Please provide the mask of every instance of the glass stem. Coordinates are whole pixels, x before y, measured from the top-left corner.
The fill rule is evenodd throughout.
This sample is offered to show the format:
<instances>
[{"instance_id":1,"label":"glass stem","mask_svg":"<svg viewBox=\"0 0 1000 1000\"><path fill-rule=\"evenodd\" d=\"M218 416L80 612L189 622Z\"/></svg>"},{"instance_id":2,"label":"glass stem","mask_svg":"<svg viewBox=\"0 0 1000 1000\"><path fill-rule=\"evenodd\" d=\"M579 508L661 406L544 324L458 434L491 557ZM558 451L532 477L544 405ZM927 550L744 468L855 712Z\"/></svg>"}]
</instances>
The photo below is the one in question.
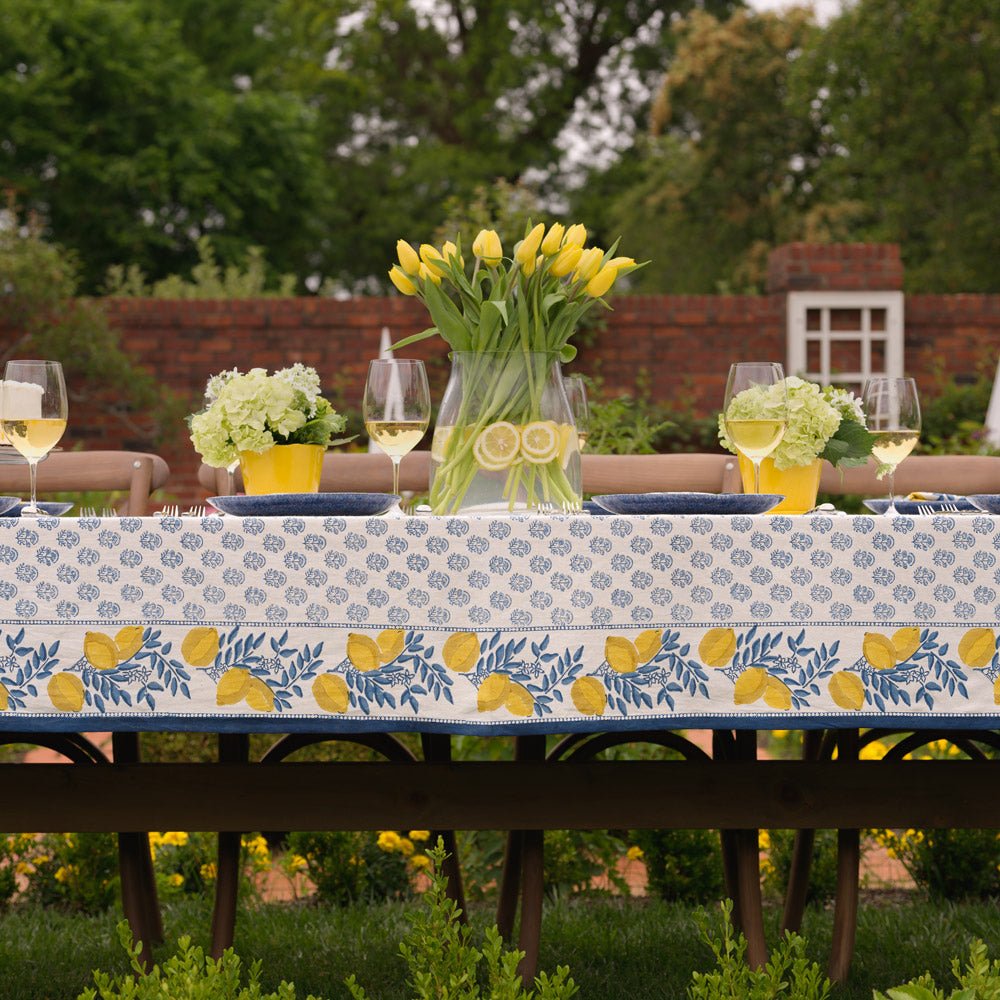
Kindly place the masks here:
<instances>
[{"instance_id":1,"label":"glass stem","mask_svg":"<svg viewBox=\"0 0 1000 1000\"><path fill-rule=\"evenodd\" d=\"M886 511L887 514L895 514L894 495L894 477L895 465L889 471L889 502Z\"/></svg>"},{"instance_id":2,"label":"glass stem","mask_svg":"<svg viewBox=\"0 0 1000 1000\"><path fill-rule=\"evenodd\" d=\"M27 459L29 469L30 491L30 507L33 511L37 509L37 469L38 459Z\"/></svg>"},{"instance_id":3,"label":"glass stem","mask_svg":"<svg viewBox=\"0 0 1000 1000\"><path fill-rule=\"evenodd\" d=\"M752 462L754 473L754 494L759 495L760 493L760 461L759 459Z\"/></svg>"},{"instance_id":4,"label":"glass stem","mask_svg":"<svg viewBox=\"0 0 1000 1000\"><path fill-rule=\"evenodd\" d=\"M401 460L401 456L392 456L391 458L393 470L393 482L392 493L398 495L399 493L399 468Z\"/></svg>"}]
</instances>

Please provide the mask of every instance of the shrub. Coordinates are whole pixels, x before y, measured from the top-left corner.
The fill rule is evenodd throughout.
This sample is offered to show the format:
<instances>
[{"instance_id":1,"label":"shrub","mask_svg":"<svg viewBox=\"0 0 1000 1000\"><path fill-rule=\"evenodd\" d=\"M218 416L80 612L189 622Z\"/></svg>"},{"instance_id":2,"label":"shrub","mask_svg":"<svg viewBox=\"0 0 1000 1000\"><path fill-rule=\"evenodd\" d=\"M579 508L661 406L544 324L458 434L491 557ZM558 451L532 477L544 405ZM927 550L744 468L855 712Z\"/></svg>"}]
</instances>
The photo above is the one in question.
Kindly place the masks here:
<instances>
[{"instance_id":1,"label":"shrub","mask_svg":"<svg viewBox=\"0 0 1000 1000\"><path fill-rule=\"evenodd\" d=\"M731 920L732 903L727 899L722 905L722 936L720 941L712 932L706 913L702 911L697 917L703 938L707 941L716 959L716 968L706 973L694 972L687 994L689 1000L730 1000L735 997L744 1000L768 1000L772 998L787 998L791 1000L823 1000L829 996L831 985L817 964L806 959L804 938L788 932L772 951L769 961L763 969L752 970L746 963L746 941L742 934L734 936Z\"/></svg>"},{"instance_id":2,"label":"shrub","mask_svg":"<svg viewBox=\"0 0 1000 1000\"><path fill-rule=\"evenodd\" d=\"M618 863L625 854L625 845L620 837L612 832L604 831L558 830L544 833L544 876L545 890L549 898L606 893L615 890L623 895L629 895L628 884L618 872ZM594 879L604 879L608 885L594 885Z\"/></svg>"},{"instance_id":3,"label":"shrub","mask_svg":"<svg viewBox=\"0 0 1000 1000\"><path fill-rule=\"evenodd\" d=\"M760 832L760 847L768 853L761 865L762 882L765 892L774 897L783 897L789 880L796 831L786 830L773 830ZM809 882L806 899L808 903L823 903L834 898L837 885L837 833L833 830L817 830L814 835Z\"/></svg>"},{"instance_id":4,"label":"shrub","mask_svg":"<svg viewBox=\"0 0 1000 1000\"><path fill-rule=\"evenodd\" d=\"M646 865L648 891L668 901L694 902L699 903L719 898L723 893L722 859L718 834L705 830L642 830L633 832L632 840L641 850Z\"/></svg>"},{"instance_id":5,"label":"shrub","mask_svg":"<svg viewBox=\"0 0 1000 1000\"><path fill-rule=\"evenodd\" d=\"M933 898L951 900L974 898L994 898L1000 896L1000 832L993 830L954 829L938 829L918 830L911 829L904 831L883 830L875 833L876 840L887 848L890 855L900 860L917 885Z\"/></svg>"},{"instance_id":6,"label":"shrub","mask_svg":"<svg viewBox=\"0 0 1000 1000\"><path fill-rule=\"evenodd\" d=\"M888 995L875 991L873 1000L1000 1000L1000 961L989 962L985 943L977 938L970 947L969 962L963 971L958 958L952 959L951 968L959 987L948 994L938 987L929 973L912 980L905 985L888 990Z\"/></svg>"},{"instance_id":7,"label":"shrub","mask_svg":"<svg viewBox=\"0 0 1000 1000\"><path fill-rule=\"evenodd\" d=\"M543 972L535 979L533 992L524 989L517 967L524 953L505 949L495 925L487 930L481 950L472 944L472 929L460 921L461 911L446 893L446 879L439 871L446 856L440 840L438 846L428 853L433 863L422 905L409 916L410 928L400 945L400 952L409 969L409 984L416 1000L478 1000L484 998L515 1000L568 1000L578 991L566 967L559 967L552 977ZM352 974L345 982L354 1000L369 1000L368 995Z\"/></svg>"},{"instance_id":8,"label":"shrub","mask_svg":"<svg viewBox=\"0 0 1000 1000\"><path fill-rule=\"evenodd\" d=\"M149 838L158 892L165 896L205 894L216 880L217 839L215 833L189 833L180 831L150 832ZM255 876L271 868L271 856L265 839L257 833L241 837L240 891L243 896L257 894Z\"/></svg>"},{"instance_id":9,"label":"shrub","mask_svg":"<svg viewBox=\"0 0 1000 1000\"><path fill-rule=\"evenodd\" d=\"M95 988L86 988L77 1000L165 1000L171 998L190 1000L296 1000L295 984L282 982L276 992L263 994L260 985L261 962L251 964L248 981L243 985L243 969L240 959L228 948L218 962L206 956L202 948L193 946L186 935L178 940L179 951L161 966L156 965L147 973L140 963L141 945L133 945L127 922L123 921L118 924L118 938L130 959L132 971L120 977L113 977L99 970L93 973ZM306 1000L321 1000L311 995Z\"/></svg>"},{"instance_id":10,"label":"shrub","mask_svg":"<svg viewBox=\"0 0 1000 1000\"><path fill-rule=\"evenodd\" d=\"M25 900L44 906L59 906L91 914L105 911L116 904L119 889L118 862L115 836L103 833L47 833L38 837L23 835L17 839L15 869L25 882L22 895Z\"/></svg>"},{"instance_id":11,"label":"shrub","mask_svg":"<svg viewBox=\"0 0 1000 1000\"><path fill-rule=\"evenodd\" d=\"M297 832L290 833L287 840L288 855L292 859L288 867L299 867L293 859L301 859L306 874L314 886L316 901L331 905L342 906L361 901L371 902L405 898L410 892L413 873L429 867L429 859L417 847L429 838L429 832L413 830L408 835L390 831L382 831L377 834L349 831Z\"/></svg>"}]
</instances>

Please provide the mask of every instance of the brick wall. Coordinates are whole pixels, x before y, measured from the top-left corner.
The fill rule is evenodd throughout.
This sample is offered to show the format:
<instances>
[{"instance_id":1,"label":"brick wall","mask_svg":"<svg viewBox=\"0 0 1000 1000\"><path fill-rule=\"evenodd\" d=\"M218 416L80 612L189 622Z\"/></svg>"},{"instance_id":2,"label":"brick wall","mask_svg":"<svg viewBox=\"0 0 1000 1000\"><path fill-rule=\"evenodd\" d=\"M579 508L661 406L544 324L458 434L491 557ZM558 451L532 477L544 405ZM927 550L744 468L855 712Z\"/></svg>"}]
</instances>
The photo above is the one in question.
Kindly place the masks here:
<instances>
[{"instance_id":1,"label":"brick wall","mask_svg":"<svg viewBox=\"0 0 1000 1000\"><path fill-rule=\"evenodd\" d=\"M756 296L625 296L616 298L604 326L590 335L572 369L601 375L608 393L633 393L639 377L648 381L652 398L690 407L703 416L714 412L721 403L728 366L737 359L785 359L785 290L804 288L810 274L829 288L899 289L902 275L897 247L857 245L818 247L794 244L777 249L771 258L771 294ZM315 366L334 399L358 409L369 359L377 355L383 326L398 340L427 326L424 308L413 299L394 297L345 300L307 298L225 301L109 300L106 307L127 351L193 409L199 404L206 377L225 368L279 367L298 361ZM925 383L938 368L957 378L972 378L981 364L995 366L1000 346L1000 295L917 295L906 297L906 370ZM65 445L151 449L150 427L138 414L122 419L87 405L73 411ZM158 449L171 466L171 490L184 502L204 496L197 484L198 460L181 425L174 438ZM427 360L434 394L439 398L448 374L447 355L437 338L405 350L404 355ZM13 335L0 329L0 345Z\"/></svg>"}]
</instances>

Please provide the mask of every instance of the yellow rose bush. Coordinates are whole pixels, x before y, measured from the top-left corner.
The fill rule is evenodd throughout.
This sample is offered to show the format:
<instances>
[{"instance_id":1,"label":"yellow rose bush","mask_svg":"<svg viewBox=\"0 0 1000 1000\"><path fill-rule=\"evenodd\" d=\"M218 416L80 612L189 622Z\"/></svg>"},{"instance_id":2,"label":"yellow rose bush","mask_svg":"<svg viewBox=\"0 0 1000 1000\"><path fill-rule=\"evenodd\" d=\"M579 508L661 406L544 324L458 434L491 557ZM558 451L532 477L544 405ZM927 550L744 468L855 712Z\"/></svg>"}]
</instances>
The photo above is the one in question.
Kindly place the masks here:
<instances>
[{"instance_id":1,"label":"yellow rose bush","mask_svg":"<svg viewBox=\"0 0 1000 1000\"><path fill-rule=\"evenodd\" d=\"M520 496L529 510L543 503L567 510L580 507L579 487L572 484L571 468L579 468L579 443L563 395L564 422L552 418L553 393L562 393L561 385L551 377L577 354L571 340L583 315L611 291L619 277L639 267L632 258L615 255L617 248L587 247L584 225L528 225L523 238L508 253L495 230L483 230L475 237L467 266L458 237L437 247L424 243L417 249L403 239L397 242L397 262L389 271L390 280L401 293L418 297L428 309L433 326L394 345L397 349L438 334L462 362L463 394L456 413L443 424L447 395L432 446L434 470L430 501L435 514L460 511L477 474L501 474L503 497L511 510Z\"/></svg>"}]
</instances>

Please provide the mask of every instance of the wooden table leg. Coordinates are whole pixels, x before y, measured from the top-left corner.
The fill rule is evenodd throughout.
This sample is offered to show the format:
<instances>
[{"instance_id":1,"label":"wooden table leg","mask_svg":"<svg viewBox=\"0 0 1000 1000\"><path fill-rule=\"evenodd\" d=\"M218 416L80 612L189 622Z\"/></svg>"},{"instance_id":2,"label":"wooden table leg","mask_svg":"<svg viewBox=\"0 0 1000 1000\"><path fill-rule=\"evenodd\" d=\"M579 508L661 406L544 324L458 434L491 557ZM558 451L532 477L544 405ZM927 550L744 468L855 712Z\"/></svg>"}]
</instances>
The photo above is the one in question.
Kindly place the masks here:
<instances>
[{"instance_id":1,"label":"wooden table leg","mask_svg":"<svg viewBox=\"0 0 1000 1000\"><path fill-rule=\"evenodd\" d=\"M837 850L837 885L834 912L833 934L828 974L832 982L841 983L846 981L853 955L856 933L859 891L860 847L860 831L856 829L842 829L838 831ZM838 760L857 761L859 734L857 730L844 730L838 734Z\"/></svg>"},{"instance_id":2,"label":"wooden table leg","mask_svg":"<svg viewBox=\"0 0 1000 1000\"><path fill-rule=\"evenodd\" d=\"M140 960L146 969L153 967L152 946L163 942L164 934L147 831L118 831L118 850L123 912L132 930L133 937L142 943ZM138 733L113 733L112 738L113 759L118 763L138 763L141 757Z\"/></svg>"},{"instance_id":3,"label":"wooden table leg","mask_svg":"<svg viewBox=\"0 0 1000 1000\"><path fill-rule=\"evenodd\" d=\"M463 924L468 921L461 869L455 832L450 830L436 830L431 832L431 844L436 844L439 837L443 842L447 854L441 870L447 879L447 894L456 904L460 911L460 918ZM451 762L451 737L447 734L425 733L420 735L424 757L427 762L446 763Z\"/></svg>"},{"instance_id":4,"label":"wooden table leg","mask_svg":"<svg viewBox=\"0 0 1000 1000\"><path fill-rule=\"evenodd\" d=\"M802 923L808 894L813 849L815 841L815 831L811 829L795 830L789 876L786 892L782 923L782 931L799 932ZM823 736L822 730L810 730L805 732L803 739L803 760L815 760L819 759Z\"/></svg>"},{"instance_id":5,"label":"wooden table leg","mask_svg":"<svg viewBox=\"0 0 1000 1000\"><path fill-rule=\"evenodd\" d=\"M218 832L217 849L217 873L211 929L211 956L216 959L220 958L225 950L232 946L234 938L239 885L242 833L233 831ZM249 736L245 734L219 734L218 759L224 763L247 763L249 759Z\"/></svg>"},{"instance_id":6,"label":"wooden table leg","mask_svg":"<svg viewBox=\"0 0 1000 1000\"><path fill-rule=\"evenodd\" d=\"M507 833L498 899L496 921L498 930L504 940L508 943L512 941L522 875L523 831L512 830Z\"/></svg>"},{"instance_id":7,"label":"wooden table leg","mask_svg":"<svg viewBox=\"0 0 1000 1000\"><path fill-rule=\"evenodd\" d=\"M768 961L768 950L764 933L759 860L759 831L754 828L735 830L736 864L738 895L733 908L739 912L740 925L747 942L747 962L753 968L762 968ZM735 758L742 760L755 760L757 756L757 732L752 730L736 730L735 735Z\"/></svg>"},{"instance_id":8,"label":"wooden table leg","mask_svg":"<svg viewBox=\"0 0 1000 1000\"><path fill-rule=\"evenodd\" d=\"M544 892L544 830L523 831L523 847L521 871L522 901L518 945L524 955L517 969L524 982L529 984L533 982L537 973L540 942L542 911Z\"/></svg>"}]
</instances>

